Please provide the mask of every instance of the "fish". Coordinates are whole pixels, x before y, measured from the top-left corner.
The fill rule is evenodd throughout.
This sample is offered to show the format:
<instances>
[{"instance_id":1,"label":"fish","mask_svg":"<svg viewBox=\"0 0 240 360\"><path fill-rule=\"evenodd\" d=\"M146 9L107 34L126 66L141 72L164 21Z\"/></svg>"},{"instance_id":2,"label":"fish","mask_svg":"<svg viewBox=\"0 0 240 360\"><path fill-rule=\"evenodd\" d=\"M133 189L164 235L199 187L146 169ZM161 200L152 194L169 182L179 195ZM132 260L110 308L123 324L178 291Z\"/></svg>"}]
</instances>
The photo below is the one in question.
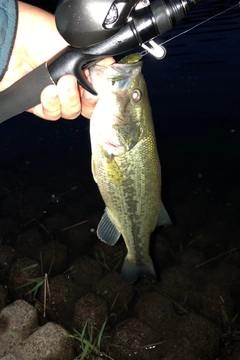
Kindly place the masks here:
<instances>
[{"instance_id":1,"label":"fish","mask_svg":"<svg viewBox=\"0 0 240 360\"><path fill-rule=\"evenodd\" d=\"M92 84L99 96L98 100L90 120L90 136L92 156L92 173L106 207L97 229L97 238L110 245L114 245L122 235L127 249L127 253L121 271L121 280L127 284L134 284L140 277L145 277L157 282L157 277L149 251L151 234L157 226L170 225L171 221L161 199L161 168L158 154L151 108L145 80L142 73L142 60L134 63L115 63L106 67L97 64L90 67L89 71Z\"/></svg>"}]
</instances>

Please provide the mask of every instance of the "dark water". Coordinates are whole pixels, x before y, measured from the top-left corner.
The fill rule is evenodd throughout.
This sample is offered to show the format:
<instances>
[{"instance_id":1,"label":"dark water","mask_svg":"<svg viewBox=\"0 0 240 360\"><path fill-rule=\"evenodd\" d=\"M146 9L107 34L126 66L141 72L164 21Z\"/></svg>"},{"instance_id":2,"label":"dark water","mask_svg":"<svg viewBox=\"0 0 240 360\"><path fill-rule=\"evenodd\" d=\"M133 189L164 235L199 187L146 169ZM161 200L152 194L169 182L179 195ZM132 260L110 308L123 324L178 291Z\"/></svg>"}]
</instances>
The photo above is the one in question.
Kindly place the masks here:
<instances>
[{"instance_id":1,"label":"dark water","mask_svg":"<svg viewBox=\"0 0 240 360\"><path fill-rule=\"evenodd\" d=\"M240 56L239 38L240 34L240 10L238 5L233 9L166 43L167 57L159 62L149 55L144 58L144 73L148 86L154 117L160 155L163 162L174 161L181 159L193 159L215 157L234 158L240 156L239 139L240 141L239 124L240 109L239 102ZM0 163L10 164L20 158L26 160L30 159L46 150L49 154L69 152L70 156L75 151L89 150L88 120L81 117L74 121L47 122L25 113L10 120L0 125ZM217 14L237 4L236 1L226 0L222 1L210 0L204 2L191 11L189 15L173 30L161 37L157 42L164 42Z\"/></svg>"},{"instance_id":2,"label":"dark water","mask_svg":"<svg viewBox=\"0 0 240 360\"><path fill-rule=\"evenodd\" d=\"M161 157L174 159L179 158L194 157L225 156L230 157L239 155L239 129L240 112L239 99L240 57L239 37L240 33L240 14L238 6L233 9L166 43L167 57L159 62L149 59L150 65L146 62L144 69L148 85L153 110ZM194 9L181 24L162 38L164 42L199 23L234 5L234 1L206 1Z\"/></svg>"}]
</instances>

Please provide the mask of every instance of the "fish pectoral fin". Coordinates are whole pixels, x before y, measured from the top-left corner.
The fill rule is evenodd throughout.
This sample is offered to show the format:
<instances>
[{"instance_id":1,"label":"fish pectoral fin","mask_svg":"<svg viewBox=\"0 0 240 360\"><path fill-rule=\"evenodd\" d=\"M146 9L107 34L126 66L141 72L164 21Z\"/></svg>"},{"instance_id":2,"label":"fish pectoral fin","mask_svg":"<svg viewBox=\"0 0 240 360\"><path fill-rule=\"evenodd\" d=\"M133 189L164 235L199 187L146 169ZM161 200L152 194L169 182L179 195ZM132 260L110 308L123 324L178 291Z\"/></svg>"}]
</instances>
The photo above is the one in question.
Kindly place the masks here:
<instances>
[{"instance_id":1,"label":"fish pectoral fin","mask_svg":"<svg viewBox=\"0 0 240 360\"><path fill-rule=\"evenodd\" d=\"M160 211L159 216L158 218L156 227L166 225L171 225L172 223L170 218L161 200L160 207Z\"/></svg>"},{"instance_id":2,"label":"fish pectoral fin","mask_svg":"<svg viewBox=\"0 0 240 360\"><path fill-rule=\"evenodd\" d=\"M97 234L98 238L109 245L113 245L117 242L121 235L121 234L118 230L115 225L111 220L108 215L106 209L99 223L97 230Z\"/></svg>"},{"instance_id":3,"label":"fish pectoral fin","mask_svg":"<svg viewBox=\"0 0 240 360\"><path fill-rule=\"evenodd\" d=\"M111 160L106 162L106 173L108 178L113 184L118 186L121 185L122 185L123 180L123 176L122 172L114 158L113 156Z\"/></svg>"},{"instance_id":4,"label":"fish pectoral fin","mask_svg":"<svg viewBox=\"0 0 240 360\"><path fill-rule=\"evenodd\" d=\"M144 277L148 278L154 282L158 281L157 280L157 278L151 258L149 258L149 262L147 264L143 264L139 265L134 262L130 261L126 255L121 272L121 280L125 283L129 285L135 283L140 277Z\"/></svg>"}]
</instances>

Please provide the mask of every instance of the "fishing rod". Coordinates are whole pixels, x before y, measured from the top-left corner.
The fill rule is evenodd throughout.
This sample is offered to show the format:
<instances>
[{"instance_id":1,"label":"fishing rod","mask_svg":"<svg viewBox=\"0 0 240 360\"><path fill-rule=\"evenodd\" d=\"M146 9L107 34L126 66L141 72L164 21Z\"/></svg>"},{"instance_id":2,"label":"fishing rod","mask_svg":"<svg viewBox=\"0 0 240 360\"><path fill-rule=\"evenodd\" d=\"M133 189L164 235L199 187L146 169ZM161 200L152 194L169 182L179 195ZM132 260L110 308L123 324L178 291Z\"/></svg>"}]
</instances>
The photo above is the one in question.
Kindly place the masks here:
<instances>
[{"instance_id":1,"label":"fishing rod","mask_svg":"<svg viewBox=\"0 0 240 360\"><path fill-rule=\"evenodd\" d=\"M140 45L158 59L165 55L163 47L156 44L153 39L176 26L178 22L184 18L193 7L203 0L75 0L60 0L55 13L56 24L59 32L70 45L61 51L52 58L23 77L7 89L0 93L0 123L40 103L40 94L45 87L51 84L55 84L64 74L71 74L75 76L79 84L91 93L97 95L95 91L84 76L84 70L105 57L118 55L132 50Z\"/></svg>"},{"instance_id":2,"label":"fishing rod","mask_svg":"<svg viewBox=\"0 0 240 360\"><path fill-rule=\"evenodd\" d=\"M235 8L240 6L240 1L239 3L232 6L210 17L204 20L188 29L182 32L159 44L158 45L162 47L167 43L189 32L200 26L209 21L210 21L215 18Z\"/></svg>"}]
</instances>

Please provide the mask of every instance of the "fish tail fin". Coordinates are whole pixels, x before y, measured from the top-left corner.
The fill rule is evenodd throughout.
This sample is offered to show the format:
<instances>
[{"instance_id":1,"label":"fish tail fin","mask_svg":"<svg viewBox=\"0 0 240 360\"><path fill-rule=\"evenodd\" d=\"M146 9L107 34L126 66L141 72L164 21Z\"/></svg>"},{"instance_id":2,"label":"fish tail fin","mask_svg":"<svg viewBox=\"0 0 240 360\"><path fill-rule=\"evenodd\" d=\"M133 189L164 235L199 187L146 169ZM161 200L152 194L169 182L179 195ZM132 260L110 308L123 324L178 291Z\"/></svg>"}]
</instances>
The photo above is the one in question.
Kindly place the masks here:
<instances>
[{"instance_id":1,"label":"fish tail fin","mask_svg":"<svg viewBox=\"0 0 240 360\"><path fill-rule=\"evenodd\" d=\"M153 265L152 261L149 257L149 262L150 263L146 264L139 265L134 262L130 261L126 255L121 272L121 280L125 283L129 285L132 284L138 280L138 278L142 277L146 277L150 279L154 282L158 281L157 280L157 278Z\"/></svg>"}]
</instances>

